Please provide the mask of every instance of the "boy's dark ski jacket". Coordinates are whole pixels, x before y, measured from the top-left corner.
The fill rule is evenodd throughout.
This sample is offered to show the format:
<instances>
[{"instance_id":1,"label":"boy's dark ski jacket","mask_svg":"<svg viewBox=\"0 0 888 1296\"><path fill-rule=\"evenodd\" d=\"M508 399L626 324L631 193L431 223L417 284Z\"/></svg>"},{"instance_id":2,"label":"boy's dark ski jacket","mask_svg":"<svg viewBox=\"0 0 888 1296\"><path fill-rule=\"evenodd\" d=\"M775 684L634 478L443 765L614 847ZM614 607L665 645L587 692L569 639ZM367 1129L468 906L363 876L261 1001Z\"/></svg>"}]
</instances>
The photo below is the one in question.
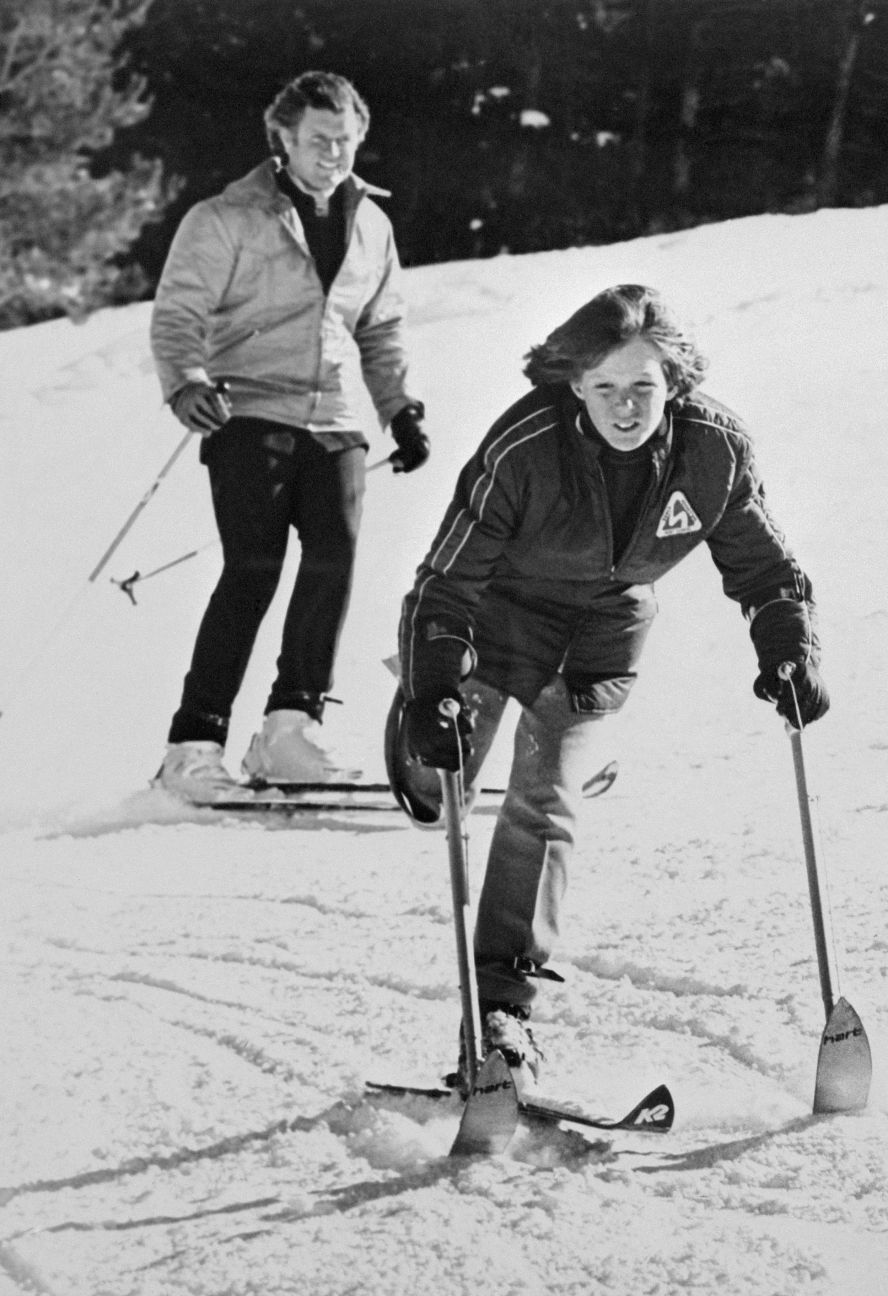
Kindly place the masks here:
<instances>
[{"instance_id":1,"label":"boy's dark ski jacket","mask_svg":"<svg viewBox=\"0 0 888 1296\"><path fill-rule=\"evenodd\" d=\"M708 545L727 596L737 601L748 620L761 667L790 656L799 662L819 657L811 587L767 506L750 439L737 415L702 393L667 403L663 429L648 442L653 469L634 533L618 562L614 564L611 524L597 441L582 432L581 406L568 387L535 388L498 419L461 472L451 504L403 606L400 631L401 676L407 699L456 684L471 659L475 675L529 705L554 674L561 670L579 710L612 711L622 705L635 678L637 661L657 606L652 585L704 541ZM758 615L766 605L770 613L759 624L768 631L757 636Z\"/></svg>"}]
</instances>

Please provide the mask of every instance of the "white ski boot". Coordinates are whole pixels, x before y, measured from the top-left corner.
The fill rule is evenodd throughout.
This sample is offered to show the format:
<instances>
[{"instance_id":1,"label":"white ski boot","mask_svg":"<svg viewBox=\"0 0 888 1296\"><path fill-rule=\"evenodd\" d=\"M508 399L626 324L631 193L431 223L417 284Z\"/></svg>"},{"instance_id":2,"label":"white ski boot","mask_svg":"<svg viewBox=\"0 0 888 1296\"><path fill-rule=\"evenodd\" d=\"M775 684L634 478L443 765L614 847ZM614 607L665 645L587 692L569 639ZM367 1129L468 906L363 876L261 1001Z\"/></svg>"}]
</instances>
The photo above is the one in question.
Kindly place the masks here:
<instances>
[{"instance_id":1,"label":"white ski boot","mask_svg":"<svg viewBox=\"0 0 888 1296\"><path fill-rule=\"evenodd\" d=\"M351 782L361 777L362 770L342 767L324 746L321 723L303 710L274 710L266 715L261 732L254 735L242 763L242 771L254 784Z\"/></svg>"},{"instance_id":2,"label":"white ski boot","mask_svg":"<svg viewBox=\"0 0 888 1296\"><path fill-rule=\"evenodd\" d=\"M210 741L187 741L169 745L161 767L153 783L175 795L192 802L205 803L225 799L235 793L242 795L245 791L229 773L223 763L223 747L218 743Z\"/></svg>"}]
</instances>

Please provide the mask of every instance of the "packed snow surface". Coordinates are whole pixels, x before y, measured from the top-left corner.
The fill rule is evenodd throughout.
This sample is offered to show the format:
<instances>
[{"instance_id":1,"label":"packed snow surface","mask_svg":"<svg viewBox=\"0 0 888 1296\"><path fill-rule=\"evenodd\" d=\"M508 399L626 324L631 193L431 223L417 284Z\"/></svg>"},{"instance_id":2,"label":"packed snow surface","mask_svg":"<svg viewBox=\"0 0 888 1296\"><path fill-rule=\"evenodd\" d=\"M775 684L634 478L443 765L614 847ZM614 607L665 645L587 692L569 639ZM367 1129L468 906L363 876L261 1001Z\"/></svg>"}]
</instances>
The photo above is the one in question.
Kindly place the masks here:
<instances>
[{"instance_id":1,"label":"packed snow surface","mask_svg":"<svg viewBox=\"0 0 888 1296\"><path fill-rule=\"evenodd\" d=\"M239 820L181 808L151 789L197 624L221 564L203 472L191 445L164 478L109 561L100 561L183 437L160 398L149 354L147 304L0 335L2 696L0 727L3 961L0 1296L348 1296L453 1296L486 1287L504 1296L883 1296L888 1280L888 935L888 771L886 439L888 400L888 208L751 218L619 245L423 268L407 273L417 391L427 403L434 458L419 474L370 473L357 581L327 725L348 760L382 779L381 731L393 684L381 660L393 653L400 601L445 509L458 470L495 416L523 391L522 354L598 289L627 280L660 286L692 320L712 363L706 387L750 422L773 508L817 587L832 713L804 736L821 865L827 877L840 988L861 1015L873 1046L874 1076L868 1109L855 1115L812 1116L813 1081L823 1017L789 740L772 709L751 695L755 661L746 630L703 549L658 588L661 610L631 702L603 731L596 763L620 762L614 788L586 806L557 961L564 985L544 984L536 1014L548 1092L618 1116L660 1081L674 1092L678 1120L668 1136L522 1127L502 1158L449 1159L459 1104L370 1095L365 1079L434 1081L455 1062L458 996L445 839L390 813ZM235 715L228 757L235 770L260 717L278 645L282 600L270 611ZM482 807L469 820L472 885L477 894L494 815ZM511 714L484 781L506 777ZM371 464L393 448L374 431ZM119 585L138 571L134 604Z\"/></svg>"}]
</instances>

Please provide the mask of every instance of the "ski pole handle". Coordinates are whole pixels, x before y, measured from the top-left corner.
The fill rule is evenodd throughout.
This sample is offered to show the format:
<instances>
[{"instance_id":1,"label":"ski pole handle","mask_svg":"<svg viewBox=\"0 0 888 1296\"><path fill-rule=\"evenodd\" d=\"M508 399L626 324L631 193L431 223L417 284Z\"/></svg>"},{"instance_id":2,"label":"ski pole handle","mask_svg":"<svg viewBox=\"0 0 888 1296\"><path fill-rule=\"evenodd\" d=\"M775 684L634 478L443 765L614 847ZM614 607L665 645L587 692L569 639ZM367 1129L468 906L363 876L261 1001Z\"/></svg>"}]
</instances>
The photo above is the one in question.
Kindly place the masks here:
<instances>
[{"instance_id":1,"label":"ski pole handle","mask_svg":"<svg viewBox=\"0 0 888 1296\"><path fill-rule=\"evenodd\" d=\"M800 733L804 727L800 710L798 698L795 687L792 682L792 678L796 671L796 664L790 661L782 662L777 670L778 677L789 684L796 716L797 724L793 725L787 718L785 722L786 731L791 735L794 731Z\"/></svg>"},{"instance_id":2,"label":"ski pole handle","mask_svg":"<svg viewBox=\"0 0 888 1296\"><path fill-rule=\"evenodd\" d=\"M461 799L463 792L462 784L464 769L463 771L464 754L462 747L459 727L457 722L461 712L460 702L454 697L446 697L440 700L438 707L439 714L452 723L457 742L458 756L458 775Z\"/></svg>"}]
</instances>

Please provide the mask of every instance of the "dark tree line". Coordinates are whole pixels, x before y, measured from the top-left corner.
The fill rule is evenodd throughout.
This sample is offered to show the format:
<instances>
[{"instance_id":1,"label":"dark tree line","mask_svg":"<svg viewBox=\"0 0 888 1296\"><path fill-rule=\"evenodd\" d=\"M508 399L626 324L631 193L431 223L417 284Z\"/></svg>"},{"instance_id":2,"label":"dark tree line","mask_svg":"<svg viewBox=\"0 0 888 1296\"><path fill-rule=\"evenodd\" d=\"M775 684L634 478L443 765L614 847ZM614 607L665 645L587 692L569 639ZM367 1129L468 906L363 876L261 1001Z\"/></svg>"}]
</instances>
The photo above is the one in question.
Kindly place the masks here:
<instances>
[{"instance_id":1,"label":"dark tree line","mask_svg":"<svg viewBox=\"0 0 888 1296\"><path fill-rule=\"evenodd\" d=\"M130 42L133 58L155 97L154 112L131 133L144 154L162 156L167 170L188 180L165 222L143 238L138 252L150 274L156 274L171 232L186 206L241 173L264 154L260 112L286 78L309 67L329 67L351 77L370 103L374 122L358 170L394 193L389 205L407 264L611 241L760 211L802 211L826 204L870 204L888 200L888 0L391 0L251 0L156 0L147 21Z\"/></svg>"},{"instance_id":2,"label":"dark tree line","mask_svg":"<svg viewBox=\"0 0 888 1296\"><path fill-rule=\"evenodd\" d=\"M803 212L824 205L866 205L888 200L888 0L152 0L143 20L126 35L120 50L152 102L147 115L116 132L112 146L91 159L93 175L119 172L133 155L159 160L169 185L182 184L161 218L145 225L128 258L154 285L176 225L187 207L242 174L266 154L261 112L284 82L309 67L329 68L351 77L370 104L373 122L357 168L365 178L393 191L388 204L405 264L413 264L606 242L764 211Z\"/></svg>"}]
</instances>

